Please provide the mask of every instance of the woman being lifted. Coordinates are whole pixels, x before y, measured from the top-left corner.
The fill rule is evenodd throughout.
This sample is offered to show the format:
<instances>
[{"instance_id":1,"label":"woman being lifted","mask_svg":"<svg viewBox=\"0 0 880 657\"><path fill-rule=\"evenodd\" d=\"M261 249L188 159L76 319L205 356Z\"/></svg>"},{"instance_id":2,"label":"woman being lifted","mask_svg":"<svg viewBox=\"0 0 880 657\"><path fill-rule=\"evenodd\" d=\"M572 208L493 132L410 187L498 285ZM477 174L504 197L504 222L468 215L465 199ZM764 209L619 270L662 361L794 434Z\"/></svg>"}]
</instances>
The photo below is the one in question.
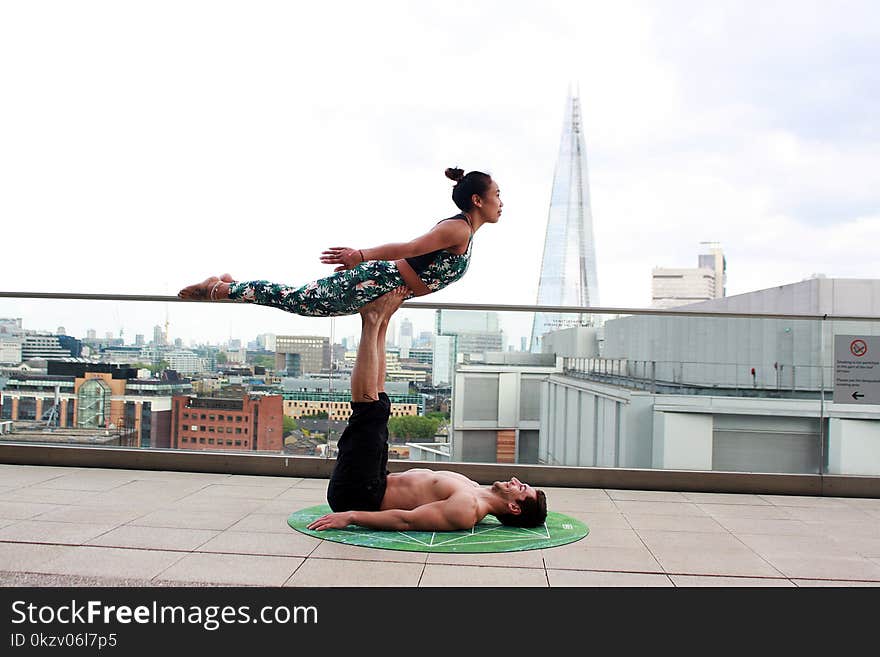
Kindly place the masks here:
<instances>
[{"instance_id":1,"label":"woman being lifted","mask_svg":"<svg viewBox=\"0 0 880 657\"><path fill-rule=\"evenodd\" d=\"M236 281L228 274L185 287L178 294L179 298L212 301L227 299L274 307L303 316L326 317L355 314L366 304L400 286L408 287L406 298L426 295L439 290L460 279L466 271L470 260L473 234L485 224L498 222L503 207L498 186L487 173L473 171L465 175L463 169L449 168L444 175L456 182L451 197L461 212L439 222L427 233L411 241L366 248L332 247L322 252L321 263L336 265L333 274L298 287L261 280L251 281Z\"/></svg>"}]
</instances>

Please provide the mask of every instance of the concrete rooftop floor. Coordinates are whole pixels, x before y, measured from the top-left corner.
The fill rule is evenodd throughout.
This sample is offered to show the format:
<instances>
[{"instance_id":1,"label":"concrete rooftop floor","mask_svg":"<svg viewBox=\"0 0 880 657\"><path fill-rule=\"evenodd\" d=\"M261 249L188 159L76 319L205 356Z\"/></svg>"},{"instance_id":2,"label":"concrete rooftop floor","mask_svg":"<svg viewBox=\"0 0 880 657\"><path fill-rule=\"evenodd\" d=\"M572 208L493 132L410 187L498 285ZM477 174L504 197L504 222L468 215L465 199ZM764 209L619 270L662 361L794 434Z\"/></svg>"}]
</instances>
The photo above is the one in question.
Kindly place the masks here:
<instances>
[{"instance_id":1,"label":"concrete rooftop floor","mask_svg":"<svg viewBox=\"0 0 880 657\"><path fill-rule=\"evenodd\" d=\"M590 527L590 535L575 543L551 549L484 555L428 554L353 547L315 539L290 529L285 522L292 511L324 502L327 480L200 473L8 465L0 463L0 586L356 586L360 587L505 586L565 587L570 586L668 587L873 586L880 586L880 499L560 488L546 488L550 509L578 517Z\"/></svg>"}]
</instances>

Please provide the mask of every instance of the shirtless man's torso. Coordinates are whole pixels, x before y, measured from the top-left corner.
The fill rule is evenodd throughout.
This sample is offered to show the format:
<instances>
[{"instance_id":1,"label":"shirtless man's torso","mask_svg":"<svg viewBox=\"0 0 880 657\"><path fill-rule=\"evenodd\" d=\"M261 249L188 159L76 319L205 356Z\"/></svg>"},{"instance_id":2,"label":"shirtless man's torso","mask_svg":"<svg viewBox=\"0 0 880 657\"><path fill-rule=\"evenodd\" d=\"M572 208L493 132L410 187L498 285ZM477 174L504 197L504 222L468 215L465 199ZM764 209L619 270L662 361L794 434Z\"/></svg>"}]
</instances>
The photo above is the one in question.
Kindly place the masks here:
<instances>
[{"instance_id":1,"label":"shirtless man's torso","mask_svg":"<svg viewBox=\"0 0 880 657\"><path fill-rule=\"evenodd\" d=\"M454 494L476 499L475 489L479 489L480 485L461 474L449 471L437 471L421 468L414 468L405 472L388 474L386 489L380 509L414 509L425 504L450 499Z\"/></svg>"}]
</instances>

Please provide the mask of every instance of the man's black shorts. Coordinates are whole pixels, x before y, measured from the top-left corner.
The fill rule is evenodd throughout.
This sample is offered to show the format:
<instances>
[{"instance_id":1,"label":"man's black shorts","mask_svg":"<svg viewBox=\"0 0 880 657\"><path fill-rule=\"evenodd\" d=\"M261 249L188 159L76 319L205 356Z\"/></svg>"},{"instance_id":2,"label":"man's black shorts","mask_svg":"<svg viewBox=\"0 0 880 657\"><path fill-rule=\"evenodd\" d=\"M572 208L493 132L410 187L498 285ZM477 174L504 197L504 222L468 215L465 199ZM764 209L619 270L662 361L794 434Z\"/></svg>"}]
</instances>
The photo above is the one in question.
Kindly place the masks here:
<instances>
[{"instance_id":1,"label":"man's black shorts","mask_svg":"<svg viewBox=\"0 0 880 657\"><path fill-rule=\"evenodd\" d=\"M330 479L327 496L329 505L334 512L353 510L374 511L379 510L386 488L388 449L388 430L387 426L391 404L387 394L380 392L378 401L368 402L351 402L352 413L347 426L339 440L337 461Z\"/></svg>"}]
</instances>

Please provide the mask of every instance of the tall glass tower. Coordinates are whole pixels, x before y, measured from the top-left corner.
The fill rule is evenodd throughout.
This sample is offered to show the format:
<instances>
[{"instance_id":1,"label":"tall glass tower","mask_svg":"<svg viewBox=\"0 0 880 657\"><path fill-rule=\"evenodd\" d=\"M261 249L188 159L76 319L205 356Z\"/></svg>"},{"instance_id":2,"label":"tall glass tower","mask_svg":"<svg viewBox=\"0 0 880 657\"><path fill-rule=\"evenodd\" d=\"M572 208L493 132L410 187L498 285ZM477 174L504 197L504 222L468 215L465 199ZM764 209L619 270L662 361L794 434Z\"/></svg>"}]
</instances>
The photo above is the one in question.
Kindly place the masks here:
<instances>
[{"instance_id":1,"label":"tall glass tower","mask_svg":"<svg viewBox=\"0 0 880 657\"><path fill-rule=\"evenodd\" d=\"M580 102L578 96L569 94L566 105L561 142L554 175L537 298L537 305L564 306L595 306L599 304L596 265L586 152L582 129ZM550 331L590 323L590 317L586 315L538 312L534 316L530 347L531 352L541 352L542 335Z\"/></svg>"}]
</instances>

